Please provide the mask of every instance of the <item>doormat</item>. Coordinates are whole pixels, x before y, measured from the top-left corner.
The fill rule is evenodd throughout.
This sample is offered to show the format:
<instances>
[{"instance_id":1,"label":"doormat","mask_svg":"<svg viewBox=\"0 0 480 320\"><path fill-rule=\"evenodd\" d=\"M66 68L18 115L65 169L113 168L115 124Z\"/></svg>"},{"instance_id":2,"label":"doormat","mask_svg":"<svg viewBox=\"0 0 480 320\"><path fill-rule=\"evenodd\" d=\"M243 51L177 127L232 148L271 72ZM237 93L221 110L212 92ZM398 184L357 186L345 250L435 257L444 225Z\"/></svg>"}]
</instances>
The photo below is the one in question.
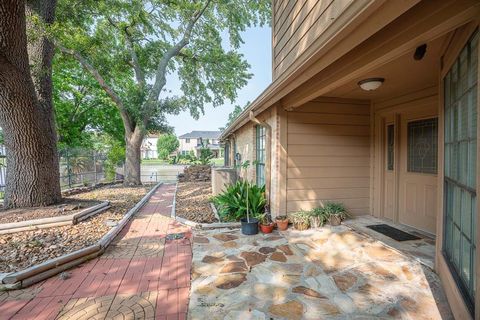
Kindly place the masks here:
<instances>
[{"instance_id":1,"label":"doormat","mask_svg":"<svg viewBox=\"0 0 480 320\"><path fill-rule=\"evenodd\" d=\"M369 228L375 231L383 234L397 241L402 241L417 240L421 239L421 238L403 231L386 224L379 224L375 225L370 225L366 227Z\"/></svg>"}]
</instances>

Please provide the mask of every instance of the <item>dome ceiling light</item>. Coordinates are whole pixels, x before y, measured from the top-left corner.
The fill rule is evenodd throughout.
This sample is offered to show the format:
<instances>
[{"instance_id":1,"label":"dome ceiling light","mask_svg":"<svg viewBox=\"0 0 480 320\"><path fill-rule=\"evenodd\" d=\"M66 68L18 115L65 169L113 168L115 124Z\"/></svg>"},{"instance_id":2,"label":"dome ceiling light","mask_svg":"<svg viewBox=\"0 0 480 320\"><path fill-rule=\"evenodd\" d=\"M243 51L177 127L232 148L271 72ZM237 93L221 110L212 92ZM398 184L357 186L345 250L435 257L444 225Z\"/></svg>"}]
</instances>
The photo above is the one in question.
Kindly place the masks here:
<instances>
[{"instance_id":1,"label":"dome ceiling light","mask_svg":"<svg viewBox=\"0 0 480 320\"><path fill-rule=\"evenodd\" d=\"M377 89L382 85L385 80L384 78L367 78L369 79L365 79L358 82L358 84L360 87L362 89L366 91L372 91Z\"/></svg>"}]
</instances>

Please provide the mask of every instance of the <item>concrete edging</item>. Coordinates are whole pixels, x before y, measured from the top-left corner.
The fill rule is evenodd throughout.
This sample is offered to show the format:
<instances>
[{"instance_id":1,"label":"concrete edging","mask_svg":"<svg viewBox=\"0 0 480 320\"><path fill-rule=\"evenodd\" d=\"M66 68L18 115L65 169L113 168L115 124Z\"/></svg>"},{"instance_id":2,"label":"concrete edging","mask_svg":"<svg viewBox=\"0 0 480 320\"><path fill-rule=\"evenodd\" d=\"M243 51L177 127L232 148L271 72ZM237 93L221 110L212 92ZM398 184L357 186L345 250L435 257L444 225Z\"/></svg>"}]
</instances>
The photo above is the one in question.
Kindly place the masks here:
<instances>
[{"instance_id":1,"label":"concrete edging","mask_svg":"<svg viewBox=\"0 0 480 320\"><path fill-rule=\"evenodd\" d=\"M204 223L200 223L196 222L180 217L176 215L176 196L178 188L178 182L177 182L174 195L171 216L172 218L181 223L196 229L206 229L229 228L241 228L241 222L226 222ZM213 211L216 218L220 221L217 210L212 203L210 203L212 211Z\"/></svg>"},{"instance_id":2,"label":"concrete edging","mask_svg":"<svg viewBox=\"0 0 480 320\"><path fill-rule=\"evenodd\" d=\"M26 269L16 272L3 275L0 285L0 289L9 290L23 288L27 287L77 265L101 255L115 237L125 226L132 217L147 202L154 193L163 183L158 183L132 208L128 211L115 227L111 229L95 244L85 248L80 249L59 257L48 260L40 264L32 266ZM92 210L77 218L85 217L89 214L94 214Z\"/></svg>"},{"instance_id":3,"label":"concrete edging","mask_svg":"<svg viewBox=\"0 0 480 320\"><path fill-rule=\"evenodd\" d=\"M10 223L0 224L0 234L7 234L30 230L40 229L58 226L67 225L72 225L84 220L92 216L102 212L110 208L110 201L103 201L101 203L83 210L79 212L74 214L55 217L51 217Z\"/></svg>"}]
</instances>

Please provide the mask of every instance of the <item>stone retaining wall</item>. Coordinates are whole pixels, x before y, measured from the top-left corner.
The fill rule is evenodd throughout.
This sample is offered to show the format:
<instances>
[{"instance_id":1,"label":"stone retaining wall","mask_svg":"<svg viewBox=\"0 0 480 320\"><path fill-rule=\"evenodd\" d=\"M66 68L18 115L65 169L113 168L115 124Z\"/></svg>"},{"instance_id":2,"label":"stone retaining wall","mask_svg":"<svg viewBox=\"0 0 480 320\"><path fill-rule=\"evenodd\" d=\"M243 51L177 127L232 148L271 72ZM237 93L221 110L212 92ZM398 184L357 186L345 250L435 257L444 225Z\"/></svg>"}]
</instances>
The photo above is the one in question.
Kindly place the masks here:
<instances>
[{"instance_id":1,"label":"stone retaining wall","mask_svg":"<svg viewBox=\"0 0 480 320\"><path fill-rule=\"evenodd\" d=\"M211 179L211 166L209 165L191 165L193 166L186 167L183 174L179 174L178 178L179 182L197 182L210 181Z\"/></svg>"}]
</instances>

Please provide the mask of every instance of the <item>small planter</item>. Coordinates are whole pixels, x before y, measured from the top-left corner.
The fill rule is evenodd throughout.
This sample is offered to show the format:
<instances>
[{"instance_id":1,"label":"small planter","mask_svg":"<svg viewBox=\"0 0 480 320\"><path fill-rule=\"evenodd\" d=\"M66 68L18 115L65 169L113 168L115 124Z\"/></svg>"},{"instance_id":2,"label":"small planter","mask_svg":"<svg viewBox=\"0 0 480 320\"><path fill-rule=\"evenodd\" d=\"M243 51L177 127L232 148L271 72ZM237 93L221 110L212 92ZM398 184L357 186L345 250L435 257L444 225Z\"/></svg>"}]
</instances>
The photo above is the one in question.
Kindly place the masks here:
<instances>
[{"instance_id":1,"label":"small planter","mask_svg":"<svg viewBox=\"0 0 480 320\"><path fill-rule=\"evenodd\" d=\"M298 222L293 222L294 227L295 229L300 231L307 230L309 227L309 222L307 221L300 221Z\"/></svg>"},{"instance_id":2,"label":"small planter","mask_svg":"<svg viewBox=\"0 0 480 320\"><path fill-rule=\"evenodd\" d=\"M289 221L288 218L283 218L285 219L276 219L276 224L279 230L284 231L288 229L288 225Z\"/></svg>"},{"instance_id":3,"label":"small planter","mask_svg":"<svg viewBox=\"0 0 480 320\"><path fill-rule=\"evenodd\" d=\"M249 223L247 219L248 218L242 218L241 221L241 226L242 234L247 235L253 235L258 234L258 219L254 218L250 218Z\"/></svg>"},{"instance_id":4,"label":"small planter","mask_svg":"<svg viewBox=\"0 0 480 320\"><path fill-rule=\"evenodd\" d=\"M260 224L260 229L263 233L268 234L268 233L272 233L274 226L274 224L272 223L265 225L261 223Z\"/></svg>"},{"instance_id":5,"label":"small planter","mask_svg":"<svg viewBox=\"0 0 480 320\"><path fill-rule=\"evenodd\" d=\"M316 216L313 216L309 218L310 222L310 226L313 228L318 228L322 226L323 225L322 220L320 217Z\"/></svg>"},{"instance_id":6,"label":"small planter","mask_svg":"<svg viewBox=\"0 0 480 320\"><path fill-rule=\"evenodd\" d=\"M340 216L334 214L329 217L329 222L332 226L336 226L340 225L342 220Z\"/></svg>"}]
</instances>

